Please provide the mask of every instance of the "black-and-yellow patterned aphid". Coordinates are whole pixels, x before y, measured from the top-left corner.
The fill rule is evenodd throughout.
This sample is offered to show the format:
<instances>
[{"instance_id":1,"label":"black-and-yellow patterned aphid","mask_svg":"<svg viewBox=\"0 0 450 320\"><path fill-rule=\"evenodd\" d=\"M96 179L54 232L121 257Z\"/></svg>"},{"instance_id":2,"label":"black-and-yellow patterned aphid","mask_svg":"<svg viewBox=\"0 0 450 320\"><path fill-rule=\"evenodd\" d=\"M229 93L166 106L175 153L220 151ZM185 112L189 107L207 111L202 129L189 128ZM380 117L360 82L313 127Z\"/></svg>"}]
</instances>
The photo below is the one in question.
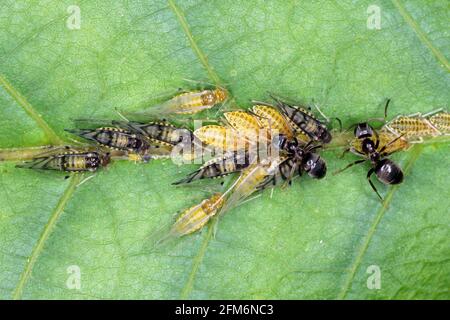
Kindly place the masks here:
<instances>
[{"instance_id":1,"label":"black-and-yellow patterned aphid","mask_svg":"<svg viewBox=\"0 0 450 320\"><path fill-rule=\"evenodd\" d=\"M180 143L187 141L192 142L195 138L193 133L189 129L183 128L179 128L165 121L144 123L131 121L130 122L122 121L112 121L113 125L125 128L134 133L139 134L145 137L152 143L156 144L160 144L170 146L174 146Z\"/></svg>"},{"instance_id":2,"label":"black-and-yellow patterned aphid","mask_svg":"<svg viewBox=\"0 0 450 320\"><path fill-rule=\"evenodd\" d=\"M407 116L403 115L398 116L384 125L381 131L388 131L398 136L401 135L410 142L422 142L424 138L427 138L450 134L450 115L447 111L437 110L426 114L418 113L412 114Z\"/></svg>"},{"instance_id":3,"label":"black-and-yellow patterned aphid","mask_svg":"<svg viewBox=\"0 0 450 320\"><path fill-rule=\"evenodd\" d=\"M100 127L102 128L90 129L66 129L66 131L74 134L88 140L93 141L102 146L115 150L126 151L138 154L146 154L150 146L146 139L140 135L127 130L115 127Z\"/></svg>"},{"instance_id":4,"label":"black-and-yellow patterned aphid","mask_svg":"<svg viewBox=\"0 0 450 320\"><path fill-rule=\"evenodd\" d=\"M276 102L277 106L296 128L301 131L308 136L311 140L323 143L328 143L333 139L326 125L322 122L317 119L310 111L305 108L298 106L294 106L287 103L273 96L272 97Z\"/></svg>"},{"instance_id":5,"label":"black-and-yellow patterned aphid","mask_svg":"<svg viewBox=\"0 0 450 320\"><path fill-rule=\"evenodd\" d=\"M212 159L205 163L202 167L188 175L187 177L172 184L176 185L184 183L189 183L193 181L208 178L216 178L225 176L242 170L249 166L250 162L249 152L239 151L235 151L227 154L222 157Z\"/></svg>"},{"instance_id":6,"label":"black-and-yellow patterned aphid","mask_svg":"<svg viewBox=\"0 0 450 320\"><path fill-rule=\"evenodd\" d=\"M21 168L62 171L69 172L95 172L100 168L108 165L110 161L110 157L109 153L104 153L93 151L82 152L70 150L58 153L40 156L35 158L30 161L23 164L17 165L17 167Z\"/></svg>"}]
</instances>

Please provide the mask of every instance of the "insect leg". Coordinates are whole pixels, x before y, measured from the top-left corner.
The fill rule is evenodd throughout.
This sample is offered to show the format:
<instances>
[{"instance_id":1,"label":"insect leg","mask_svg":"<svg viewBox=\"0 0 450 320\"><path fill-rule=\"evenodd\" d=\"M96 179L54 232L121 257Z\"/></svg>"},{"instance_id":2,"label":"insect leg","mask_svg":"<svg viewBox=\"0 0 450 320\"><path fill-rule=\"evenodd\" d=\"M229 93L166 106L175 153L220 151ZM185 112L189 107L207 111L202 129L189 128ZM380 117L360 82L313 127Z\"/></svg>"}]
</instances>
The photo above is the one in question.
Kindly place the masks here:
<instances>
[{"instance_id":1,"label":"insect leg","mask_svg":"<svg viewBox=\"0 0 450 320\"><path fill-rule=\"evenodd\" d=\"M349 152L350 152L350 148L346 148L345 150L344 148L343 154L342 152L341 156L337 157L340 159L344 158L345 154Z\"/></svg>"},{"instance_id":2,"label":"insect leg","mask_svg":"<svg viewBox=\"0 0 450 320\"><path fill-rule=\"evenodd\" d=\"M376 169L372 168L368 171L367 175L367 179L370 185L375 192L378 196L381 201L383 201L383 199L379 193L378 192L375 186L371 180L371 175L376 171L374 170Z\"/></svg>"},{"instance_id":3,"label":"insect leg","mask_svg":"<svg viewBox=\"0 0 450 320\"><path fill-rule=\"evenodd\" d=\"M333 175L336 175L342 172L355 165L360 164L368 160L366 159L362 159L358 160L349 164L345 167L341 169L334 172Z\"/></svg>"}]
</instances>

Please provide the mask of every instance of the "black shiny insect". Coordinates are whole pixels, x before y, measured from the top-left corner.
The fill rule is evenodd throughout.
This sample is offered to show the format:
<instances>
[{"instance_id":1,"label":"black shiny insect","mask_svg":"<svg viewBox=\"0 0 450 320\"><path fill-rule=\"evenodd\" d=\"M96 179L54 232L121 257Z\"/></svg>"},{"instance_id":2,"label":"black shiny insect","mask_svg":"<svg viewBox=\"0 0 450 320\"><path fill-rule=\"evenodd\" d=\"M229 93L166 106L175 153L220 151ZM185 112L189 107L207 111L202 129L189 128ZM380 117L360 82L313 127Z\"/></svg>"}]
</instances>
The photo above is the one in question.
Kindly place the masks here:
<instances>
[{"instance_id":1,"label":"black shiny insect","mask_svg":"<svg viewBox=\"0 0 450 320\"><path fill-rule=\"evenodd\" d=\"M83 138L97 143L102 146L115 150L126 151L144 156L147 156L150 145L144 137L140 135L127 130L115 127L100 127L102 128L90 129L66 129L66 131L79 136ZM147 161L147 157L142 158Z\"/></svg>"},{"instance_id":2,"label":"black shiny insect","mask_svg":"<svg viewBox=\"0 0 450 320\"><path fill-rule=\"evenodd\" d=\"M311 112L304 108L296 106L293 106L287 103L272 95L271 96L276 102L277 106L289 121L296 127L301 131L307 135L312 141L320 142L325 144L331 142L332 136L328 129L326 125L317 119Z\"/></svg>"},{"instance_id":3,"label":"black shiny insect","mask_svg":"<svg viewBox=\"0 0 450 320\"><path fill-rule=\"evenodd\" d=\"M357 124L354 130L354 135L360 142L360 146L357 148L350 148L350 151L365 158L351 163L336 173L342 172L354 165L370 161L373 167L367 172L367 180L372 188L381 200L383 199L376 188L371 179L372 174L375 173L378 179L384 184L391 185L400 184L403 180L403 173L400 167L394 162L386 157L392 153L386 151L390 145L391 145L403 136L398 136L385 145L380 148L380 140L377 132L366 122Z\"/></svg>"},{"instance_id":4,"label":"black shiny insect","mask_svg":"<svg viewBox=\"0 0 450 320\"><path fill-rule=\"evenodd\" d=\"M92 151L88 152L68 151L58 153L45 155L34 158L31 161L15 166L21 168L48 170L53 170L69 172L96 172L99 168L107 166L110 162L110 157L109 153L103 153Z\"/></svg>"},{"instance_id":5,"label":"black shiny insect","mask_svg":"<svg viewBox=\"0 0 450 320\"><path fill-rule=\"evenodd\" d=\"M287 153L288 157L292 159L298 168L300 176L304 171L311 177L315 179L321 179L326 176L327 169L326 162L316 153L314 151L322 147L321 145L314 145L312 141L308 142L306 145L299 143L297 139L288 139L283 135L281 133L274 142L279 148ZM285 178L289 179L289 175Z\"/></svg>"}]
</instances>

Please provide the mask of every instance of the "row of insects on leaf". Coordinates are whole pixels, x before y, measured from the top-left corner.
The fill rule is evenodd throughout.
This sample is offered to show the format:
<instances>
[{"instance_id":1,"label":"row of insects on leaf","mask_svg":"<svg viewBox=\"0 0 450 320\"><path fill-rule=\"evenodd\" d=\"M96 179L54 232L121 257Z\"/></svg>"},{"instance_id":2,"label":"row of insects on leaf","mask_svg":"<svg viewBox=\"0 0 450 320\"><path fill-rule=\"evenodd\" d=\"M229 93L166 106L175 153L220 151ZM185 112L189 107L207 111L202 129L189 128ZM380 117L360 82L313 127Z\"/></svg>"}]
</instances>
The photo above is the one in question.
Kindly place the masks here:
<instances>
[{"instance_id":1,"label":"row of insects on leaf","mask_svg":"<svg viewBox=\"0 0 450 320\"><path fill-rule=\"evenodd\" d=\"M76 120L87 126L67 131L91 142L92 146L86 148L64 147L39 156L17 167L72 172L93 172L108 165L112 159L124 159L146 162L152 159L174 157L174 150L181 150L181 157L185 160L192 161L199 158L203 161L207 153L210 157L199 169L173 184L178 185L203 179L221 177L235 173L240 174L223 192L217 193L182 212L163 237L159 237L157 243L191 233L200 229L213 217L229 211L260 190L282 184L289 185L294 177L306 174L315 179L324 178L327 172L326 162L319 154L319 150L332 141L330 122L317 108L323 119L316 116L309 107L299 106L271 94L272 103L254 101L250 110L235 110L224 112L221 123L201 126L193 131L183 126L176 126L166 120L174 116L193 114L226 102L229 97L228 90L219 87L212 89L184 92L161 104L130 115L146 121L127 120ZM340 172L356 164L369 162L371 166L367 174L367 180L378 197L382 198L371 179L373 173L380 182L391 185L403 182L403 172L399 165L388 158L392 153L409 148L412 143L422 142L426 137L450 134L450 114L442 109L423 115L419 113L407 116L399 116L386 122L389 99L385 106L384 118L370 120L351 126L354 134L345 151L349 151L361 157L336 173ZM377 120L384 122L378 131L368 123Z\"/></svg>"}]
</instances>

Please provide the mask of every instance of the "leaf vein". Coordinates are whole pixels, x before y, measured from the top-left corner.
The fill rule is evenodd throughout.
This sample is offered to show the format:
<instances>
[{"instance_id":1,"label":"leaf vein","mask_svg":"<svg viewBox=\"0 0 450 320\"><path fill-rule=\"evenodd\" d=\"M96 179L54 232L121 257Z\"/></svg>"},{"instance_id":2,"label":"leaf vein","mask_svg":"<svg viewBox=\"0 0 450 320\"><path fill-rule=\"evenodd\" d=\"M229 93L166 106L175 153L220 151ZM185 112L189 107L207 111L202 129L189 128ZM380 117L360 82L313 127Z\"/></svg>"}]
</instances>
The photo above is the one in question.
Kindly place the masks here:
<instances>
[{"instance_id":1,"label":"leaf vein","mask_svg":"<svg viewBox=\"0 0 450 320\"><path fill-rule=\"evenodd\" d=\"M443 53L438 50L432 43L425 33L413 18L407 11L403 5L397 0L391 0L403 18L406 22L413 30L416 34L420 40L432 53L440 63L441 65L445 67L448 72L450 71L450 64L447 60Z\"/></svg>"},{"instance_id":2,"label":"leaf vein","mask_svg":"<svg viewBox=\"0 0 450 320\"><path fill-rule=\"evenodd\" d=\"M41 116L34 108L26 99L22 94L9 83L4 76L0 74L0 84L14 99L36 123L44 132L51 143L57 145L62 145L63 141L59 137L54 131Z\"/></svg>"},{"instance_id":3,"label":"leaf vein","mask_svg":"<svg viewBox=\"0 0 450 320\"><path fill-rule=\"evenodd\" d=\"M37 260L45 245L46 240L48 239L55 226L65 207L76 188L80 180L81 175L73 175L68 186L59 200L57 205L53 211L49 219L36 243L35 247L33 249L31 254L26 263L19 279L19 281L13 293L13 299L17 300L22 298L23 291L25 286L31 275L34 266Z\"/></svg>"},{"instance_id":4,"label":"leaf vein","mask_svg":"<svg viewBox=\"0 0 450 320\"><path fill-rule=\"evenodd\" d=\"M185 16L183 12L176 4L173 0L167 0L170 7L175 14L183 30L186 35L193 50L206 70L211 80L217 85L221 84L220 78L209 63L206 56L199 47L195 40L193 35L187 22Z\"/></svg>"},{"instance_id":5,"label":"leaf vein","mask_svg":"<svg viewBox=\"0 0 450 320\"><path fill-rule=\"evenodd\" d=\"M358 251L358 253L348 269L350 270L342 289L338 294L337 299L345 299L346 296L351 288L352 283L361 264L364 256L376 231L378 226L387 210L395 192L400 186L397 185L390 188L384 201L382 206L377 213L374 220L371 225ZM404 171L405 177L421 153L424 147L423 145L415 145L411 151L411 155L408 157Z\"/></svg>"}]
</instances>

